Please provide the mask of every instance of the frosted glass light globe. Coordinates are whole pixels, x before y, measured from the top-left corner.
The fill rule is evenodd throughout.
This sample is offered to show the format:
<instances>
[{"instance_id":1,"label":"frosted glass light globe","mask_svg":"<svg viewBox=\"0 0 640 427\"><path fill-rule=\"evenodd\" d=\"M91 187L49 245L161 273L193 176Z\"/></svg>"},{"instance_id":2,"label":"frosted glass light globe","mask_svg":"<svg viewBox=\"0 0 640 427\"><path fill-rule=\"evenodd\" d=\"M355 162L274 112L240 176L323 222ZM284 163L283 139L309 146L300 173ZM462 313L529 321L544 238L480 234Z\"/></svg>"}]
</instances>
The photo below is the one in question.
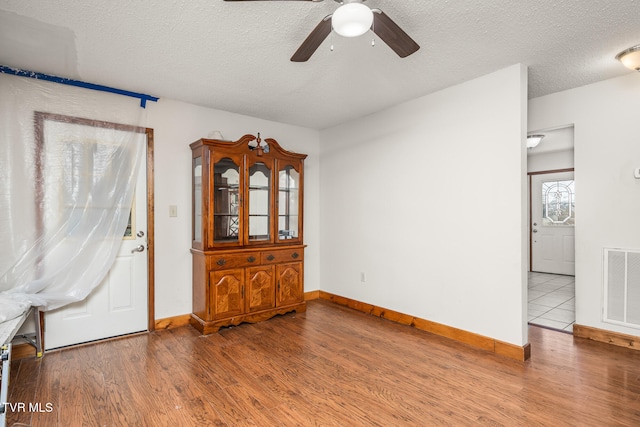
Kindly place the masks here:
<instances>
[{"instance_id":1,"label":"frosted glass light globe","mask_svg":"<svg viewBox=\"0 0 640 427\"><path fill-rule=\"evenodd\" d=\"M638 45L621 52L615 57L621 62L628 68L633 70L640 71L640 45Z\"/></svg>"},{"instance_id":2,"label":"frosted glass light globe","mask_svg":"<svg viewBox=\"0 0 640 427\"><path fill-rule=\"evenodd\" d=\"M546 135L528 135L527 138L526 147L529 148L533 148L537 146L542 140L545 136Z\"/></svg>"},{"instance_id":3,"label":"frosted glass light globe","mask_svg":"<svg viewBox=\"0 0 640 427\"><path fill-rule=\"evenodd\" d=\"M373 22L373 13L370 8L361 3L349 3L341 6L332 14L332 28L340 35L346 37L356 37L365 33L370 29Z\"/></svg>"}]
</instances>

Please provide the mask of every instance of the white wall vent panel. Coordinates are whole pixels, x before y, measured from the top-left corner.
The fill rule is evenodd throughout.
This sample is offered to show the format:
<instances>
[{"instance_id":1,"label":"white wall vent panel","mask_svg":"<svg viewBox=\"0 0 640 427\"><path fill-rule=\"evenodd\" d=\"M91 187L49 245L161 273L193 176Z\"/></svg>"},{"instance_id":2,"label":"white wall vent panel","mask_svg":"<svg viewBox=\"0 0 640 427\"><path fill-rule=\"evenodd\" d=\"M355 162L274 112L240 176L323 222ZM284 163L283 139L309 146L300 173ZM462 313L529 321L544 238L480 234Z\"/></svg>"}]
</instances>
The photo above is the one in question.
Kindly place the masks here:
<instances>
[{"instance_id":1,"label":"white wall vent panel","mask_svg":"<svg viewBox=\"0 0 640 427\"><path fill-rule=\"evenodd\" d=\"M610 249L604 249L604 276L603 321L640 329L640 250Z\"/></svg>"}]
</instances>

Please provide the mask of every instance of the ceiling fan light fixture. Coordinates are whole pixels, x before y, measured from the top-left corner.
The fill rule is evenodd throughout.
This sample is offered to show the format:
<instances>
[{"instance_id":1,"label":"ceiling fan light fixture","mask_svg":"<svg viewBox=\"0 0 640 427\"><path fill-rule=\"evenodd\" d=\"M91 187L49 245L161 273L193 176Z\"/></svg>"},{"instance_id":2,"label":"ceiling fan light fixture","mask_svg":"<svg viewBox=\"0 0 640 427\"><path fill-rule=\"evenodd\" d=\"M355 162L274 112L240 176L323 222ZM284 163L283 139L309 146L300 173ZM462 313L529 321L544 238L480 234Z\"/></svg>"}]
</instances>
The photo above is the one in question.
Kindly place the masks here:
<instances>
[{"instance_id":1,"label":"ceiling fan light fixture","mask_svg":"<svg viewBox=\"0 0 640 427\"><path fill-rule=\"evenodd\" d=\"M628 68L636 71L640 71L640 45L636 45L623 51L616 55L616 59L620 61L624 65Z\"/></svg>"},{"instance_id":2,"label":"ceiling fan light fixture","mask_svg":"<svg viewBox=\"0 0 640 427\"><path fill-rule=\"evenodd\" d=\"M332 26L335 32L344 37L356 37L364 34L371 28L373 21L373 13L370 8L361 3L348 3L341 6L333 13L331 21L332 21Z\"/></svg>"},{"instance_id":3,"label":"ceiling fan light fixture","mask_svg":"<svg viewBox=\"0 0 640 427\"><path fill-rule=\"evenodd\" d=\"M536 135L528 135L527 138L526 147L529 148L533 148L537 146L545 136L545 135L538 134Z\"/></svg>"}]
</instances>

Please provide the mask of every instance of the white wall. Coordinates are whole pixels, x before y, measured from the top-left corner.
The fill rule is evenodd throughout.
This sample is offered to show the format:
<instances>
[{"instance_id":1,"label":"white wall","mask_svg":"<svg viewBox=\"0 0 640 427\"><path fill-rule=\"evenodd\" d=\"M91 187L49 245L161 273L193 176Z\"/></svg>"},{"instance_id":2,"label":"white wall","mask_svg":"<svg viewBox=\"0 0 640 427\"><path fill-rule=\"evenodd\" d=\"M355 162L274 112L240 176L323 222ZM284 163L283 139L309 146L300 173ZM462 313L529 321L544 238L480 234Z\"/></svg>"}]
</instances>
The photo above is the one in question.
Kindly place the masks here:
<instances>
[{"instance_id":1,"label":"white wall","mask_svg":"<svg viewBox=\"0 0 640 427\"><path fill-rule=\"evenodd\" d=\"M639 334L638 329L602 323L603 248L612 247L632 249L640 249L640 180L634 179L633 170L640 166L640 73L631 73L625 76L530 100L529 105L529 129L549 128L570 123L574 123L574 139L575 177L577 194L576 239L576 322L583 325L635 335Z\"/></svg>"},{"instance_id":2,"label":"white wall","mask_svg":"<svg viewBox=\"0 0 640 427\"><path fill-rule=\"evenodd\" d=\"M189 144L215 130L220 131L225 139L236 140L244 135L261 133L261 138L275 138L284 149L308 154L305 164L304 237L307 247L305 251L305 291L319 290L319 162L319 131L254 118L222 111L209 109L167 99L160 99L158 103L148 103L149 114L147 126L154 129L155 151L155 315L156 319L191 313L192 282L191 243L191 153ZM178 217L169 217L169 205L178 205Z\"/></svg>"},{"instance_id":3,"label":"white wall","mask_svg":"<svg viewBox=\"0 0 640 427\"><path fill-rule=\"evenodd\" d=\"M573 149L561 151L537 154L528 156L527 169L528 172L535 172L573 168L574 166L574 153Z\"/></svg>"},{"instance_id":4,"label":"white wall","mask_svg":"<svg viewBox=\"0 0 640 427\"><path fill-rule=\"evenodd\" d=\"M519 345L527 343L525 283L526 225L526 161L524 140L526 131L526 68L516 65L494 73L394 107L356 121L321 132L321 289L329 292ZM361 284L361 271L366 274L366 282Z\"/></svg>"},{"instance_id":5,"label":"white wall","mask_svg":"<svg viewBox=\"0 0 640 427\"><path fill-rule=\"evenodd\" d=\"M543 139L537 147L527 149L527 171L532 172L554 170L570 168L574 168L574 130L572 125L568 125L557 129L537 130L529 129L528 134L536 133L545 135Z\"/></svg>"}]
</instances>

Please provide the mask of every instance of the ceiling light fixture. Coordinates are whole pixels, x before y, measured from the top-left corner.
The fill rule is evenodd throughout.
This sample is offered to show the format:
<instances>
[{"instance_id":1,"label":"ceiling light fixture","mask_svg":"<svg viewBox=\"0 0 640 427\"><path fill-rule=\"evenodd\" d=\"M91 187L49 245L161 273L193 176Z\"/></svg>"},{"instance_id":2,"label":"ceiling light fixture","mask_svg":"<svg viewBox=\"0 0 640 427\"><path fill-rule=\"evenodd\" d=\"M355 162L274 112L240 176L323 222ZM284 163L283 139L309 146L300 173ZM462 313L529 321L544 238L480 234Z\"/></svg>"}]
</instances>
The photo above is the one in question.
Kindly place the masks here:
<instances>
[{"instance_id":1,"label":"ceiling light fixture","mask_svg":"<svg viewBox=\"0 0 640 427\"><path fill-rule=\"evenodd\" d=\"M620 52L615 58L628 68L636 71L640 71L640 45L637 45Z\"/></svg>"},{"instance_id":2,"label":"ceiling light fixture","mask_svg":"<svg viewBox=\"0 0 640 427\"><path fill-rule=\"evenodd\" d=\"M344 0L344 4L335 11L332 16L332 26L334 31L340 35L346 37L356 37L365 34L371 28L373 21L373 13L371 9L363 4L361 0L352 1ZM342 3L343 1L338 1Z\"/></svg>"},{"instance_id":3,"label":"ceiling light fixture","mask_svg":"<svg viewBox=\"0 0 640 427\"><path fill-rule=\"evenodd\" d=\"M529 148L533 148L537 146L545 136L546 135L539 134L535 135L529 135L527 136L527 140L526 147Z\"/></svg>"}]
</instances>

